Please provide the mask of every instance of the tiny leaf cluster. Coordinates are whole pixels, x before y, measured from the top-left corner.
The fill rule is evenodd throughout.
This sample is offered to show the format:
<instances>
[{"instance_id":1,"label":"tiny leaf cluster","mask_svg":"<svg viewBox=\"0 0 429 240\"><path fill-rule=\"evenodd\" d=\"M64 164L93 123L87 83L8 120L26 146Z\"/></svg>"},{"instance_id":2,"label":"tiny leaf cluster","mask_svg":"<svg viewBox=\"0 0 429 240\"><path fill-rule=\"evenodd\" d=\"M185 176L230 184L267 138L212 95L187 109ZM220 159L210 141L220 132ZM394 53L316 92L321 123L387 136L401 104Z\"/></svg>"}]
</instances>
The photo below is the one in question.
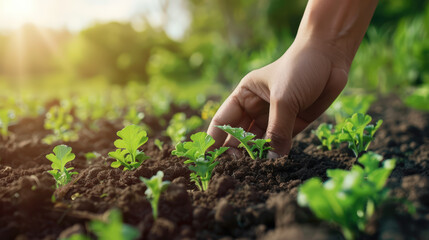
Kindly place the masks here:
<instances>
[{"instance_id":1,"label":"tiny leaf cluster","mask_svg":"<svg viewBox=\"0 0 429 240\"><path fill-rule=\"evenodd\" d=\"M371 122L372 118L368 115L357 113L350 118L346 119L343 126L342 131L339 135L339 141L343 142L347 142L349 147L354 153L357 158L360 153L367 150L371 142L374 138L375 133L381 125L383 121L382 120L378 120L375 126L368 124Z\"/></svg>"},{"instance_id":2,"label":"tiny leaf cluster","mask_svg":"<svg viewBox=\"0 0 429 240\"><path fill-rule=\"evenodd\" d=\"M146 143L148 139L146 131L143 130L142 127L135 125L128 125L121 130L116 133L122 139L118 139L113 143L118 149L114 152L110 152L107 154L111 157L117 160L111 163L111 167L116 168L120 167L121 165L124 166L124 170L133 170L137 168L142 164L144 160L150 158L137 148L141 147L145 143Z\"/></svg>"},{"instance_id":3,"label":"tiny leaf cluster","mask_svg":"<svg viewBox=\"0 0 429 240\"><path fill-rule=\"evenodd\" d=\"M65 141L63 142L75 141L78 139L78 135L73 127L73 117L70 113L70 107L64 104L60 106L55 106L51 107L49 111L46 113L44 127L45 129L54 131L52 132L54 133L47 136L42 141L47 144L51 144L58 141Z\"/></svg>"},{"instance_id":4,"label":"tiny leaf cluster","mask_svg":"<svg viewBox=\"0 0 429 240\"><path fill-rule=\"evenodd\" d=\"M332 124L331 124L324 123L320 124L316 130L312 130L312 133L316 135L322 144L322 146L329 150L332 150L332 146L338 147L339 142L338 141L338 132L335 132L335 130Z\"/></svg>"},{"instance_id":5,"label":"tiny leaf cluster","mask_svg":"<svg viewBox=\"0 0 429 240\"><path fill-rule=\"evenodd\" d=\"M158 216L158 204L161 193L165 191L169 185L171 181L162 181L164 174L162 171L158 171L156 175L153 176L149 179L141 177L140 178L141 181L146 185L147 189L145 192L146 196L149 201L151 205L153 214L153 218L156 220Z\"/></svg>"},{"instance_id":6,"label":"tiny leaf cluster","mask_svg":"<svg viewBox=\"0 0 429 240\"><path fill-rule=\"evenodd\" d=\"M324 184L319 178L311 178L299 187L298 202L301 206L309 207L318 218L333 222L341 226L344 236L348 239L354 239L360 231L363 231L368 220L374 212L377 206L387 199L389 191L390 190L384 187L388 178L395 166L395 160L385 160L380 167L382 156L372 152L368 152L360 157L358 161L363 167L358 165L354 165L351 170L335 169L326 170L329 178Z\"/></svg>"},{"instance_id":7,"label":"tiny leaf cluster","mask_svg":"<svg viewBox=\"0 0 429 240\"><path fill-rule=\"evenodd\" d=\"M255 160L257 158L255 157L261 158L265 157L268 151L272 149L271 147L266 145L272 140L268 139L253 139L257 136L255 134L248 132L247 132L242 128L234 128L228 125L223 125L225 126L216 126L232 136L237 139L240 143L239 147L241 147L245 148L251 158Z\"/></svg>"},{"instance_id":8,"label":"tiny leaf cluster","mask_svg":"<svg viewBox=\"0 0 429 240\"><path fill-rule=\"evenodd\" d=\"M0 135L5 138L9 136L8 128L11 122L15 117L15 115L13 111L5 109L0 109Z\"/></svg>"},{"instance_id":9,"label":"tiny leaf cluster","mask_svg":"<svg viewBox=\"0 0 429 240\"><path fill-rule=\"evenodd\" d=\"M106 220L102 221L103 220L94 220L89 223L89 231L93 233L99 240L107 240L111 239L120 240L134 240L139 238L140 234L138 229L124 223L123 224L122 216L121 212L117 209L113 209L109 211ZM82 234L74 234L65 240L90 240L90 237Z\"/></svg>"},{"instance_id":10,"label":"tiny leaf cluster","mask_svg":"<svg viewBox=\"0 0 429 240\"><path fill-rule=\"evenodd\" d=\"M374 138L374 135L384 121L380 120L377 121L376 125L369 124L372 120L371 116L360 113L355 113L349 118L348 118L343 122L338 124L334 127L330 124L322 123L316 130L312 131L318 138L321 142L323 147L329 150L332 150L332 147L338 147L341 142L347 142L349 149L351 149L357 158L362 152L367 151L370 144Z\"/></svg>"},{"instance_id":11,"label":"tiny leaf cluster","mask_svg":"<svg viewBox=\"0 0 429 240\"><path fill-rule=\"evenodd\" d=\"M193 131L203 124L203 122L201 118L197 116L193 116L187 119L185 113L176 113L172 118L170 121L169 125L166 130L165 133L171 140L173 145L175 145L180 142L185 140L186 139L186 135Z\"/></svg>"},{"instance_id":12,"label":"tiny leaf cluster","mask_svg":"<svg viewBox=\"0 0 429 240\"><path fill-rule=\"evenodd\" d=\"M185 157L189 159L183 163L189 164L188 168L193 171L190 175L191 181L193 181L196 185L200 191L206 191L208 188L209 182L211 178L213 169L219 162L215 161L217 157L218 157L228 149L228 147L221 147L212 151L206 153L207 149L213 145L215 141L211 136L204 132L199 132L192 135L191 138L192 141L188 142L179 143L176 145L176 149L171 154L181 157Z\"/></svg>"},{"instance_id":13,"label":"tiny leaf cluster","mask_svg":"<svg viewBox=\"0 0 429 240\"><path fill-rule=\"evenodd\" d=\"M71 167L67 169L65 165L75 159L75 154L71 153L72 148L65 145L57 145L53 150L54 154L49 154L45 157L52 162L51 166L52 170L47 171L56 179L56 187L58 188L67 184L72 180L71 176L79 173L75 172L70 172L75 168Z\"/></svg>"}]
</instances>

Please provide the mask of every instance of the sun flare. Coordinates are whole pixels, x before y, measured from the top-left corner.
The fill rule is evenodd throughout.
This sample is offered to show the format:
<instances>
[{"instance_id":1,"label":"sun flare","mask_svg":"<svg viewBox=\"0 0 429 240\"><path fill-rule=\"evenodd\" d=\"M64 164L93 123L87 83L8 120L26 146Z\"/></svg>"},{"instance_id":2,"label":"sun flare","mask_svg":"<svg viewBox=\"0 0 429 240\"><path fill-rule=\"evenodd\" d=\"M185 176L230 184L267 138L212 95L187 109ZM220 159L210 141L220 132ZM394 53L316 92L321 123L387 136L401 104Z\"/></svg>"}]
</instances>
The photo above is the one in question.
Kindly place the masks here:
<instances>
[{"instance_id":1,"label":"sun flare","mask_svg":"<svg viewBox=\"0 0 429 240\"><path fill-rule=\"evenodd\" d=\"M9 19L10 23L15 25L17 23L20 25L33 22L37 18L36 1L34 0L0 0L0 12L5 18Z\"/></svg>"}]
</instances>

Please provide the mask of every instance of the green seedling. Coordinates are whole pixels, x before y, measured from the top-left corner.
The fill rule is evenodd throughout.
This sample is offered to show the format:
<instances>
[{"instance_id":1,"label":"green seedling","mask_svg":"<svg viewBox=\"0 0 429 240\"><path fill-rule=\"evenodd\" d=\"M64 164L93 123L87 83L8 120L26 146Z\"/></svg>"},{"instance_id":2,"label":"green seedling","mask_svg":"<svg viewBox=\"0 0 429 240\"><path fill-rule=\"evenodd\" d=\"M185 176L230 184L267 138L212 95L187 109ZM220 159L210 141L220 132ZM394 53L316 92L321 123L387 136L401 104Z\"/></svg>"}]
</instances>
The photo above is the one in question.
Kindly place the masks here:
<instances>
[{"instance_id":1,"label":"green seedling","mask_svg":"<svg viewBox=\"0 0 429 240\"><path fill-rule=\"evenodd\" d=\"M138 239L140 235L139 230L127 224L123 223L122 216L121 212L117 209L113 209L108 212L107 219L104 215L103 218L99 220L92 220L89 224L89 232L91 232L95 235L97 240L133 240ZM62 240L88 240L92 239L92 238L83 234L75 234L65 239L59 239Z\"/></svg>"},{"instance_id":2,"label":"green seedling","mask_svg":"<svg viewBox=\"0 0 429 240\"><path fill-rule=\"evenodd\" d=\"M217 157L218 157L228 149L228 147L223 147L210 151L206 154L207 149L215 143L215 140L211 136L204 132L199 132L192 135L190 142L179 143L176 145L176 149L171 154L181 157L185 157L189 159L184 162L186 164L190 164L188 168L194 172L190 174L191 181L193 181L196 185L200 191L206 191L208 188L209 182L211 178L213 169L219 162L215 161Z\"/></svg>"},{"instance_id":3,"label":"green seedling","mask_svg":"<svg viewBox=\"0 0 429 240\"><path fill-rule=\"evenodd\" d=\"M155 146L157 146L157 147L161 152L163 149L164 142L158 139L155 139L154 142Z\"/></svg>"},{"instance_id":4,"label":"green seedling","mask_svg":"<svg viewBox=\"0 0 429 240\"><path fill-rule=\"evenodd\" d=\"M240 142L240 145L237 147L241 147L245 148L251 158L255 160L256 158L257 157L262 158L266 157L267 152L272 149L271 147L266 145L272 140L268 139L253 139L257 136L256 135L252 133L244 131L244 129L242 128L234 128L228 125L223 125L225 126L216 126L231 135L235 138Z\"/></svg>"},{"instance_id":5,"label":"green seedling","mask_svg":"<svg viewBox=\"0 0 429 240\"><path fill-rule=\"evenodd\" d=\"M331 124L321 123L317 129L312 131L312 133L316 135L322 144L322 146L328 149L328 150L332 150L332 146L338 147L338 134L334 129L333 125Z\"/></svg>"},{"instance_id":6,"label":"green seedling","mask_svg":"<svg viewBox=\"0 0 429 240\"><path fill-rule=\"evenodd\" d=\"M203 123L202 119L197 116L192 116L191 118L187 119L185 114L183 113L176 113L172 118L169 125L166 130L165 133L171 140L173 145L175 145L180 142L185 140L186 139L186 135L193 131L203 124Z\"/></svg>"},{"instance_id":7,"label":"green seedling","mask_svg":"<svg viewBox=\"0 0 429 240\"><path fill-rule=\"evenodd\" d=\"M79 174L76 172L70 172L75 168L71 167L67 169L65 165L75 159L75 154L71 153L72 148L65 145L57 145L53 150L54 154L49 154L45 157L52 162L51 166L53 170L47 171L56 179L56 187L58 188L67 184L71 181L72 175Z\"/></svg>"},{"instance_id":8,"label":"green seedling","mask_svg":"<svg viewBox=\"0 0 429 240\"><path fill-rule=\"evenodd\" d=\"M15 115L13 111L5 109L0 109L0 134L1 134L3 138L7 138L9 135L8 128L11 122L15 117Z\"/></svg>"},{"instance_id":9,"label":"green seedling","mask_svg":"<svg viewBox=\"0 0 429 240\"><path fill-rule=\"evenodd\" d=\"M384 187L388 178L395 166L395 160L385 160L381 166L382 157L372 152L369 152L361 156L358 161L363 167L358 165L354 165L351 170L333 169L327 170L327 174L329 178L326 182L322 183L321 179L313 177L300 186L298 196L298 202L300 206L309 207L318 218L338 224L341 228L346 239L356 239L361 231L364 231L367 222L374 212L376 208L388 198L389 189Z\"/></svg>"},{"instance_id":10,"label":"green seedling","mask_svg":"<svg viewBox=\"0 0 429 240\"><path fill-rule=\"evenodd\" d=\"M52 130L53 134L46 136L42 141L47 144L51 144L58 141L65 141L63 142L75 141L78 139L78 135L73 127L73 117L70 113L70 108L66 106L54 106L46 113L44 127L48 130Z\"/></svg>"},{"instance_id":11,"label":"green seedling","mask_svg":"<svg viewBox=\"0 0 429 240\"><path fill-rule=\"evenodd\" d=\"M375 133L381 125L383 121L381 120L377 121L376 125L368 125L372 120L371 116L359 113L355 113L351 118L346 119L342 128L342 132L339 135L339 142L348 142L348 146L354 153L357 158L360 153L367 150L371 142L374 138Z\"/></svg>"},{"instance_id":12,"label":"green seedling","mask_svg":"<svg viewBox=\"0 0 429 240\"><path fill-rule=\"evenodd\" d=\"M88 165L92 164L92 161L97 158L101 156L98 152L93 152L95 151L91 152L85 153L85 155L84 155L87 162L87 164L90 164Z\"/></svg>"},{"instance_id":13,"label":"green seedling","mask_svg":"<svg viewBox=\"0 0 429 240\"><path fill-rule=\"evenodd\" d=\"M140 178L141 181L146 185L147 189L145 192L146 196L150 203L152 208L153 216L154 220L156 220L158 216L158 205L159 199L162 193L166 190L170 183L170 181L162 181L164 174L162 171L158 171L156 175L153 176L149 179L141 177Z\"/></svg>"},{"instance_id":14,"label":"green seedling","mask_svg":"<svg viewBox=\"0 0 429 240\"><path fill-rule=\"evenodd\" d=\"M121 130L116 133L121 139L115 140L114 144L118 149L114 152L110 152L107 154L111 157L117 160L111 164L111 167L116 168L120 167L121 165L124 166L124 170L133 170L137 168L142 164L144 160L150 158L137 148L141 147L145 143L146 143L148 139L146 131L143 130L142 127L135 125L128 125Z\"/></svg>"}]
</instances>

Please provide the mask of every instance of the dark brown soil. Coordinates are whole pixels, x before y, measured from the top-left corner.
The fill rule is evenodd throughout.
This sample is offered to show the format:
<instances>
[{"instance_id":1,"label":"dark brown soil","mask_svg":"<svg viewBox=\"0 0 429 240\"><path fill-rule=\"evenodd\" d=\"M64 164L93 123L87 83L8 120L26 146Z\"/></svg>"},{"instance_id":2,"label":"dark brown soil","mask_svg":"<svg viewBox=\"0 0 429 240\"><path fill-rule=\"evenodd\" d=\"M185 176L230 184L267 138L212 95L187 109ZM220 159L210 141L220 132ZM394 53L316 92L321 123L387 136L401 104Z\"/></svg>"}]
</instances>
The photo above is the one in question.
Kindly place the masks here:
<instances>
[{"instance_id":1,"label":"dark brown soil","mask_svg":"<svg viewBox=\"0 0 429 240\"><path fill-rule=\"evenodd\" d=\"M113 142L117 138L116 133L122 126L120 122L99 121L101 131L95 132L83 128L79 141L66 144L72 147L77 159L70 163L79 173L69 185L55 191L53 177L46 171L50 169L50 163L44 156L52 151L54 145L43 145L40 140L49 132L43 129L43 117L22 120L10 129L12 135L9 139L0 141L0 239L55 239L67 236L74 232L87 232L87 221L98 219L109 209L118 208L123 212L124 221L140 229L142 239L342 239L339 229L327 223L317 220L309 210L298 206L296 201L297 187L307 179L316 176L326 179L325 170L332 168L350 168L355 162L353 155L345 146L333 151L323 151L317 148L319 140L309 132L323 121L329 120L323 116L306 130L297 136L289 156L274 160L260 159L255 161L247 157L236 158L229 156L221 157L207 192L200 192L189 180L189 171L181 159L170 155L173 148L166 145L161 152L153 143L153 138L142 148L151 158L135 171L124 171L110 167L111 159L106 157L108 152L114 150ZM397 98L391 97L375 103L369 113L376 120L382 118L384 122L370 148L385 157L398 159L398 164L388 182L392 196L409 200L417 207L417 213L411 216L401 204L391 203L381 207L370 222L366 232L360 239L429 239L429 114L407 109ZM165 179L173 182L160 199L160 218L153 222L150 205L144 194L146 188L138 177L152 177L159 169L165 173ZM154 128L153 136L161 136L162 127L156 119L148 117L145 122ZM92 151L100 153L101 157L88 162L83 155ZM187 111L192 114L191 110L178 108L174 111ZM55 204L50 200L53 194L56 198Z\"/></svg>"}]
</instances>

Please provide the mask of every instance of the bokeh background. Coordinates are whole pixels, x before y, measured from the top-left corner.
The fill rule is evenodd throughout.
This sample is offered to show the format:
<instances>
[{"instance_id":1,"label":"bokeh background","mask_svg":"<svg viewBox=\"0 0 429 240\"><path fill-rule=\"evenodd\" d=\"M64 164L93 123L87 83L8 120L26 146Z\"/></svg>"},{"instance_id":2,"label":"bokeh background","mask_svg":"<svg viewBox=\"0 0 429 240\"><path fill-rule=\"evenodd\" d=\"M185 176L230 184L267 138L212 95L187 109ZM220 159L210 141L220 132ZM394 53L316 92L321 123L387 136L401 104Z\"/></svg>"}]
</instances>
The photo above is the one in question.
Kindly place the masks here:
<instances>
[{"instance_id":1,"label":"bokeh background","mask_svg":"<svg viewBox=\"0 0 429 240\"><path fill-rule=\"evenodd\" d=\"M75 0L0 0L0 95L15 93L20 98L32 94L39 98L46 96L72 94L83 90L96 91L106 85L120 87L138 83L144 93L162 92L161 95L203 103L208 95L216 94L225 97L247 72L270 63L284 53L293 40L307 1L303 0L288 1L280 0ZM377 94L395 93L400 96L408 96L417 89L424 89L429 82L429 0L384 0L379 3L370 27L353 63L349 78L348 89L359 88Z\"/></svg>"}]
</instances>

